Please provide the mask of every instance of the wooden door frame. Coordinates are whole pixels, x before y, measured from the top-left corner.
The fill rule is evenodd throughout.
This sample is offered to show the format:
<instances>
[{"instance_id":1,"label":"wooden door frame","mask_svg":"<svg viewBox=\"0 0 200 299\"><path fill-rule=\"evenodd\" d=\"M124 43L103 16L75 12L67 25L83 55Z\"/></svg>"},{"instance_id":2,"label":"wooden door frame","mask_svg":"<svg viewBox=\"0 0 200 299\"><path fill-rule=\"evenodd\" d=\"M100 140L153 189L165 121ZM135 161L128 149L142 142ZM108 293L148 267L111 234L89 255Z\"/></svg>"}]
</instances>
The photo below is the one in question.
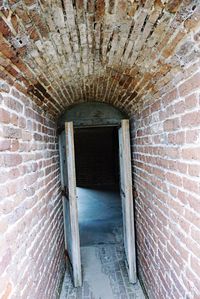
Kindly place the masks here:
<instances>
[{"instance_id":1,"label":"wooden door frame","mask_svg":"<svg viewBox=\"0 0 200 299\"><path fill-rule=\"evenodd\" d=\"M121 125L119 129L119 154L121 157L119 158L120 168L120 188L122 183L125 183L124 190L120 190L122 204L123 220L124 244L126 250L127 266L129 281L134 284L137 282L136 265L136 258L135 239L134 216L133 198L132 185L132 168L131 157L130 138L130 134L129 121L130 120L126 119L121 121ZM121 133L121 139L120 137Z\"/></svg>"},{"instance_id":2,"label":"wooden door frame","mask_svg":"<svg viewBox=\"0 0 200 299\"><path fill-rule=\"evenodd\" d=\"M67 183L69 184L65 185L63 174L63 165L62 140L61 133L59 139L60 166L61 170L61 180L62 198L63 212L64 230L65 250L68 252L68 256L72 270L73 281L75 287L80 287L82 284L81 255L80 257L80 238L79 234L78 213L77 205L76 186L75 160L74 149L74 141L73 122L65 122L65 131L62 133L65 134L65 138L66 158L67 175ZM71 247L70 245L71 250L68 250L69 243L67 245L68 239L66 225L67 209L68 205L69 219L71 242L70 240Z\"/></svg>"},{"instance_id":3,"label":"wooden door frame","mask_svg":"<svg viewBox=\"0 0 200 299\"><path fill-rule=\"evenodd\" d=\"M127 207L126 219L123 219L123 230L125 229L125 225L129 228L127 232L128 248L128 258L130 267L127 269L130 283L137 283L136 268L136 258L135 241L134 218L133 202L132 187L132 177L130 143L129 119L121 120L121 126L112 125L114 127L124 129L124 132L122 140L125 149L123 152L123 161L127 170L128 188L125 189L125 199L128 200ZM75 161L74 147L74 137L73 122L65 122L65 131L70 127L71 134L70 138L72 153L73 160ZM66 193L62 175L62 169L63 165L60 152L61 178L62 194ZM75 234L76 243L80 244L79 229L75 223L72 224L76 232L78 228L78 234ZM75 286L81 286L82 282L82 276L79 271L79 275L74 283ZM75 192L71 197L70 201L72 209L74 204L76 204L77 197ZM62 196L63 208L64 224L65 228L65 204L66 196ZM80 255L78 254L79 258L75 262L75 267L81 269L81 264ZM76 178L75 169L71 168L76 164L70 164L68 169L72 170L74 173L73 177ZM67 244L66 231L64 227L65 239L65 249L67 249ZM72 187L76 186L76 182L74 179L70 181ZM59 152L61 149L61 143L59 138ZM103 125L95 126L96 127L108 127ZM119 160L119 164L123 162ZM67 142L67 135L66 137L66 144ZM75 252L77 253L76 249L74 248ZM120 200L123 200L122 196ZM120 146L118 143L118 147ZM119 135L118 140L119 142ZM67 155L67 149L66 152Z\"/></svg>"},{"instance_id":4,"label":"wooden door frame","mask_svg":"<svg viewBox=\"0 0 200 299\"><path fill-rule=\"evenodd\" d=\"M80 238L79 234L78 211L77 203L76 184L76 179L75 164L74 141L74 135L73 122L65 122L66 145L67 173L72 175L68 175L68 197L70 209L70 218L72 239L72 261L73 271L74 283L75 287L80 287L82 284L81 258L80 255Z\"/></svg>"}]
</instances>

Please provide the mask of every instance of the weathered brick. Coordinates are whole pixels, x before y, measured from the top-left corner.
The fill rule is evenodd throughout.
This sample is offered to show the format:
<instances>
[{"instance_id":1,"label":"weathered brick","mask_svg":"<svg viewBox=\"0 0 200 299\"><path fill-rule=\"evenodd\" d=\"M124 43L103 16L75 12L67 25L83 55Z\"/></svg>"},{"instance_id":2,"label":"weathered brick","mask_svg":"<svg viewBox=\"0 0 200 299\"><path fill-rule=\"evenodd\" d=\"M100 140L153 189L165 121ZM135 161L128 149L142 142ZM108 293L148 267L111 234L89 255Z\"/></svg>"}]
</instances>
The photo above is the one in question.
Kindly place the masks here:
<instances>
[{"instance_id":1,"label":"weathered brick","mask_svg":"<svg viewBox=\"0 0 200 299\"><path fill-rule=\"evenodd\" d=\"M4 157L4 164L6 167L10 167L19 165L22 161L22 159L21 155L17 154L5 154Z\"/></svg>"},{"instance_id":2,"label":"weathered brick","mask_svg":"<svg viewBox=\"0 0 200 299\"><path fill-rule=\"evenodd\" d=\"M166 179L171 183L177 186L180 186L181 188L182 184L182 177L172 173L167 173L166 175Z\"/></svg>"},{"instance_id":3,"label":"weathered brick","mask_svg":"<svg viewBox=\"0 0 200 299\"><path fill-rule=\"evenodd\" d=\"M6 106L12 110L17 111L15 112L21 113L23 110L23 105L16 100L16 99L9 97L4 97L4 103Z\"/></svg>"},{"instance_id":4,"label":"weathered brick","mask_svg":"<svg viewBox=\"0 0 200 299\"><path fill-rule=\"evenodd\" d=\"M191 265L193 269L194 272L198 275L199 275L200 269L200 261L196 258L192 256L191 259Z\"/></svg>"},{"instance_id":5,"label":"weathered brick","mask_svg":"<svg viewBox=\"0 0 200 299\"><path fill-rule=\"evenodd\" d=\"M193 129L195 130L190 130L186 131L186 143L192 143L194 144L199 142L200 138L200 130L198 129Z\"/></svg>"},{"instance_id":6,"label":"weathered brick","mask_svg":"<svg viewBox=\"0 0 200 299\"><path fill-rule=\"evenodd\" d=\"M188 165L188 174L192 176L200 176L200 166L199 165L195 165L192 164Z\"/></svg>"},{"instance_id":7,"label":"weathered brick","mask_svg":"<svg viewBox=\"0 0 200 299\"><path fill-rule=\"evenodd\" d=\"M181 117L181 123L182 127L194 127L200 125L200 111L193 111L195 112L191 112L186 114Z\"/></svg>"},{"instance_id":8,"label":"weathered brick","mask_svg":"<svg viewBox=\"0 0 200 299\"><path fill-rule=\"evenodd\" d=\"M176 144L174 145L183 144L185 143L185 132L178 132L176 133L170 133L168 136L168 142L171 143Z\"/></svg>"},{"instance_id":9,"label":"weathered brick","mask_svg":"<svg viewBox=\"0 0 200 299\"><path fill-rule=\"evenodd\" d=\"M138 271L150 298L160 299L195 298L200 298L199 287L198 264L199 258L197 247L187 245L199 243L199 187L198 183L199 171L199 146L200 136L199 109L200 105L199 90L200 83L199 64L199 17L200 5L197 1L119 1L118 6L116 1L88 1L87 5L83 5L83 1L77 1L76 5L70 1L64 1L64 7L57 1L52 1L52 5L44 1L39 6L35 0L25 0L26 10L21 1L9 0L9 6L4 0L1 6L2 16L0 42L0 78L0 139L0 164L3 170L0 175L0 197L2 202L10 213L6 216L8 227L5 232L6 241L3 246L11 249L14 262L9 263L9 274L13 279L5 278L3 289L0 285L0 293L3 298L55 298L62 275L60 268L63 263L63 237L58 158L58 148L56 134L56 120L69 106L79 102L100 101L111 104L127 113L134 123L132 141L135 202L138 260ZM34 262L34 267L31 259L25 256L31 251ZM21 274L16 273L17 263ZM49 198L53 204L49 207ZM0 244L0 253L4 250ZM7 274L3 272L3 280ZM2 180L2 173L6 178ZM171 242L171 247L166 246Z\"/></svg>"},{"instance_id":10,"label":"weathered brick","mask_svg":"<svg viewBox=\"0 0 200 299\"><path fill-rule=\"evenodd\" d=\"M10 121L10 113L5 110L6 109L0 108L0 118L1 122L8 124Z\"/></svg>"},{"instance_id":11,"label":"weathered brick","mask_svg":"<svg viewBox=\"0 0 200 299\"><path fill-rule=\"evenodd\" d=\"M178 129L179 129L180 125L180 123L179 118L174 118L172 119L167 119L164 123L164 130L167 131L174 131Z\"/></svg>"},{"instance_id":12,"label":"weathered brick","mask_svg":"<svg viewBox=\"0 0 200 299\"><path fill-rule=\"evenodd\" d=\"M194 91L199 88L200 82L200 73L198 73L194 75L189 79L187 80L178 87L180 95L184 97L185 96L189 93L193 92Z\"/></svg>"},{"instance_id":13,"label":"weathered brick","mask_svg":"<svg viewBox=\"0 0 200 299\"><path fill-rule=\"evenodd\" d=\"M20 139L22 134L21 129L17 128L9 127L4 127L3 129L4 137L11 138Z\"/></svg>"},{"instance_id":14,"label":"weathered brick","mask_svg":"<svg viewBox=\"0 0 200 299\"><path fill-rule=\"evenodd\" d=\"M11 142L11 151L14 152L19 150L19 141L16 139L12 139Z\"/></svg>"},{"instance_id":15,"label":"weathered brick","mask_svg":"<svg viewBox=\"0 0 200 299\"><path fill-rule=\"evenodd\" d=\"M53 298L60 284L61 277L60 268L63 262L63 247L62 212L60 199L58 154L57 149L54 145L56 141L55 136L56 124L47 119L39 116L38 110L33 108L33 104L18 92L12 89L12 100L17 102L12 102L12 108L9 101L0 111L3 116L0 120L2 127L2 132L5 139L1 137L0 142L0 167L4 167L0 175L0 214L5 216L0 217L0 232L6 237L6 242L2 243L0 239L0 264L1 272L0 276L4 277L8 268L17 283L13 283L11 288L7 289L6 284L2 288L0 282L0 292L2 296L10 298L12 292L12 298L18 298L21 291L25 286L27 291L23 293L24 298L35 293L35 287L27 285L27 280L32 272L37 286L41 281L41 276L38 274L41 268L46 264L50 270L60 274L55 276L53 273L48 275L44 285L47 291L41 288L41 297ZM51 207L52 216L44 223L44 227L48 232L49 239L44 239L44 232L41 232L38 224L45 216L48 210L48 206L49 198L55 198L56 205ZM33 244L43 252L42 257L40 253L33 269L30 259L25 257L24 245L29 249ZM27 120L24 109L21 109L24 105L30 109L34 118L38 120L29 128L26 128ZM25 265L20 265L21 275L18 275L15 265L19 263L23 259ZM45 138L39 138L36 143L33 138L33 132L39 136L45 136ZM54 248L56 253L52 255L52 260L49 259L50 247ZM59 237L59 242L54 242L50 245L51 235L54 240L57 234ZM45 170L49 166L48 177L46 179ZM16 112L10 114L10 109L15 109ZM12 252L12 256L7 256L6 252ZM42 121L42 125L38 125L37 121ZM25 270L27 275L25 280L24 272ZM48 229L53 226L55 230ZM39 238L35 239L37 233ZM37 263L40 257L41 262ZM15 103L20 103L20 107ZM41 250L46 247L46 251ZM39 201L39 205L35 204ZM37 209L33 206L37 205Z\"/></svg>"},{"instance_id":16,"label":"weathered brick","mask_svg":"<svg viewBox=\"0 0 200 299\"><path fill-rule=\"evenodd\" d=\"M5 82L0 82L0 91L3 92L9 93L10 92L10 88L8 84Z\"/></svg>"},{"instance_id":17,"label":"weathered brick","mask_svg":"<svg viewBox=\"0 0 200 299\"><path fill-rule=\"evenodd\" d=\"M199 183L193 180L187 178L183 178L183 185L185 189L187 189L192 192L199 194L199 188L200 190L199 186ZM198 203L196 203L197 205L198 207Z\"/></svg>"},{"instance_id":18,"label":"weathered brick","mask_svg":"<svg viewBox=\"0 0 200 299\"><path fill-rule=\"evenodd\" d=\"M198 160L199 162L200 156L200 147L196 147L198 148L188 148L182 149L182 157L183 159L192 160Z\"/></svg>"},{"instance_id":19,"label":"weathered brick","mask_svg":"<svg viewBox=\"0 0 200 299\"><path fill-rule=\"evenodd\" d=\"M164 106L165 106L169 105L172 101L178 97L178 92L176 88L174 89L168 93L163 96L162 101Z\"/></svg>"},{"instance_id":20,"label":"weathered brick","mask_svg":"<svg viewBox=\"0 0 200 299\"><path fill-rule=\"evenodd\" d=\"M197 94L193 94L191 95L186 97L185 100L185 108L187 109L191 109L197 107L198 103L198 99Z\"/></svg>"},{"instance_id":21,"label":"weathered brick","mask_svg":"<svg viewBox=\"0 0 200 299\"><path fill-rule=\"evenodd\" d=\"M5 140L0 140L0 151L5 151L10 149L11 144L10 140L9 140L3 139Z\"/></svg>"}]
</instances>

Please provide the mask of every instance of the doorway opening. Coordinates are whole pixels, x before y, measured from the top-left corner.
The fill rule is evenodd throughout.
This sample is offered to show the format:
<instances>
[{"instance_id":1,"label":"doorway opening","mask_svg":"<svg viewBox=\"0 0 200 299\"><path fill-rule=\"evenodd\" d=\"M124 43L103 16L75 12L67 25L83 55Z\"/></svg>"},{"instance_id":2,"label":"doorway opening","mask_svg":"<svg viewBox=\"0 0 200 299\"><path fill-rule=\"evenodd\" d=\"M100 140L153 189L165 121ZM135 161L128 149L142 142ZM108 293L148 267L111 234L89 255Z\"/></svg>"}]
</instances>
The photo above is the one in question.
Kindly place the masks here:
<instances>
[{"instance_id":1,"label":"doorway opening","mask_svg":"<svg viewBox=\"0 0 200 299\"><path fill-rule=\"evenodd\" d=\"M80 242L81 246L86 246L108 244L114 244L122 242L123 237L122 233L123 229L122 216L122 212L119 183L120 179L119 166L119 154L118 127L94 127L92 128L76 128L74 132L75 158L77 191L78 199L78 214L79 220Z\"/></svg>"},{"instance_id":2,"label":"doorway opening","mask_svg":"<svg viewBox=\"0 0 200 299\"><path fill-rule=\"evenodd\" d=\"M122 279L125 283L124 292L135 292L138 286L136 271L135 240L133 204L131 164L130 134L129 121L120 111L110 105L102 103L86 103L74 106L61 117L59 124L60 128L59 145L60 156L63 211L66 255L67 255L73 281L70 292L78 295L80 288L75 289L72 287L82 287L80 291L84 291L85 283L89 286L92 293L99 298L115 298L114 292L119 286ZM118 281L115 277L116 267L123 276ZM70 279L67 271L65 279ZM121 290L117 296L121 296Z\"/></svg>"}]
</instances>

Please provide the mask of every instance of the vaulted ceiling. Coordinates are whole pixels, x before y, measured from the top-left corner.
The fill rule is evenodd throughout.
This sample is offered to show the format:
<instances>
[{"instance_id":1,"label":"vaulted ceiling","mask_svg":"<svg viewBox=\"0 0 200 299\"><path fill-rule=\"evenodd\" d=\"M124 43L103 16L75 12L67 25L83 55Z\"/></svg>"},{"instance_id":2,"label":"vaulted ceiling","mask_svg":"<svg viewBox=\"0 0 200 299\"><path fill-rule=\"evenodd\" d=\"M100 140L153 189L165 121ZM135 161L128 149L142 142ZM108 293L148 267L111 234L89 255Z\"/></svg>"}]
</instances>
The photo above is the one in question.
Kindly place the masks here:
<instances>
[{"instance_id":1,"label":"vaulted ceiling","mask_svg":"<svg viewBox=\"0 0 200 299\"><path fill-rule=\"evenodd\" d=\"M156 97L173 78L188 65L199 58L200 33L197 29L200 23L200 0L85 0L3 0L1 5L0 36L0 75L23 92L29 94L44 111L48 111L53 117L57 117L66 107L76 102L89 101L105 101L131 113L142 100Z\"/></svg>"}]
</instances>

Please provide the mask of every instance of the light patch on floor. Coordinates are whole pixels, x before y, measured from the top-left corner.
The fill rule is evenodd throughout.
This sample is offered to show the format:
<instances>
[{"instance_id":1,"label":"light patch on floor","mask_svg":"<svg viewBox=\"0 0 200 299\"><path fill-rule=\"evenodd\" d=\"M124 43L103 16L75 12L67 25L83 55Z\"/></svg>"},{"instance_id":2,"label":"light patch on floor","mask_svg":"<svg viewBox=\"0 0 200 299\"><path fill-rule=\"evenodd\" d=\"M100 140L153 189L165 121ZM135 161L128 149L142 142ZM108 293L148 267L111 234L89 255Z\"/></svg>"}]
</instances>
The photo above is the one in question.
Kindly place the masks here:
<instances>
[{"instance_id":1,"label":"light patch on floor","mask_svg":"<svg viewBox=\"0 0 200 299\"><path fill-rule=\"evenodd\" d=\"M122 242L122 212L121 201L119 192L117 188L112 186L108 186L95 189L83 188L77 187L78 203L78 214L79 220L80 236L81 246L87 246L105 244L113 244L117 243Z\"/></svg>"},{"instance_id":2,"label":"light patch on floor","mask_svg":"<svg viewBox=\"0 0 200 299\"><path fill-rule=\"evenodd\" d=\"M125 255L123 243L123 235L122 214L121 201L119 191L112 187L106 187L97 189L77 188L78 198L79 223L81 244L81 257L83 276L83 283L82 287L74 288L71 279L70 273L66 271L60 299L143 299L145 298L139 282L134 285L129 283L127 271L125 264Z\"/></svg>"},{"instance_id":3,"label":"light patch on floor","mask_svg":"<svg viewBox=\"0 0 200 299\"><path fill-rule=\"evenodd\" d=\"M118 244L119 245L110 245L86 246L81 248L81 252L83 272L83 283L82 287L74 288L71 279L70 274L66 272L65 276L61 294L60 299L145 299L142 289L140 285L139 281L134 285L129 283L128 278L127 271L125 267L125 259L123 246Z\"/></svg>"}]
</instances>

